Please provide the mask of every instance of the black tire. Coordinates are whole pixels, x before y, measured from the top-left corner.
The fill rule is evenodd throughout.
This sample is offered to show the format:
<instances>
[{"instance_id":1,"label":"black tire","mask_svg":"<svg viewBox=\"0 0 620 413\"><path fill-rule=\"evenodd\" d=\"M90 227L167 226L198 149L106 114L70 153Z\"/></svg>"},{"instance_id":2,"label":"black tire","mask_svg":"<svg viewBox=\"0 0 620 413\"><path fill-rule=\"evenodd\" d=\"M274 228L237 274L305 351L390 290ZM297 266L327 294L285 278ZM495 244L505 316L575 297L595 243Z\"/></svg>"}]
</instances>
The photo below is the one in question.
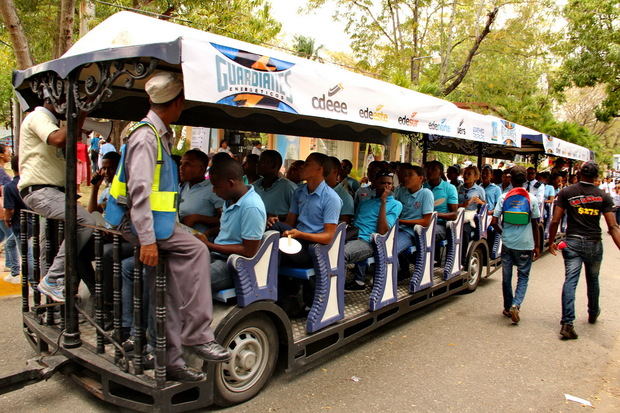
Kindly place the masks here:
<instances>
[{"instance_id":1,"label":"black tire","mask_svg":"<svg viewBox=\"0 0 620 413\"><path fill-rule=\"evenodd\" d=\"M484 267L482 254L482 250L479 248L473 251L473 252L469 258L467 268L467 276L465 280L468 288L463 293L470 293L476 290L482 276L482 272Z\"/></svg>"},{"instance_id":2,"label":"black tire","mask_svg":"<svg viewBox=\"0 0 620 413\"><path fill-rule=\"evenodd\" d=\"M272 321L266 316L256 315L242 321L233 328L222 344L234 354L230 362L218 364L215 369L214 385L215 391L215 404L224 407L244 402L255 396L265 385L275 370L279 349L278 332Z\"/></svg>"}]
</instances>

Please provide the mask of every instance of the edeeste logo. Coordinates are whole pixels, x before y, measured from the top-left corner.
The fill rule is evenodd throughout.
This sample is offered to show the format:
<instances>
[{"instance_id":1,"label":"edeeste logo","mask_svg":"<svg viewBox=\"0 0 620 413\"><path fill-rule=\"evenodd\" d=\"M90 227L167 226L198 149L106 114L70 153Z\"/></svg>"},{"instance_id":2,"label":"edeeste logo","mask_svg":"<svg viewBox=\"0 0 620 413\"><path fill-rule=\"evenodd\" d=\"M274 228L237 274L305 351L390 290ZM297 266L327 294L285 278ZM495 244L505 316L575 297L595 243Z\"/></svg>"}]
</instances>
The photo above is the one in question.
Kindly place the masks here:
<instances>
[{"instance_id":1,"label":"edeeste logo","mask_svg":"<svg viewBox=\"0 0 620 413\"><path fill-rule=\"evenodd\" d=\"M415 127L418 125L419 121L418 119L415 119L417 115L417 112L413 112L409 115L402 116L398 118L398 123L402 125L413 127Z\"/></svg>"},{"instance_id":2,"label":"edeeste logo","mask_svg":"<svg viewBox=\"0 0 620 413\"><path fill-rule=\"evenodd\" d=\"M359 115L361 118L378 121L387 122L388 120L388 115L382 111L384 105L378 105L373 111L368 108L362 109L359 110Z\"/></svg>"},{"instance_id":3,"label":"edeeste logo","mask_svg":"<svg viewBox=\"0 0 620 413\"><path fill-rule=\"evenodd\" d=\"M328 97L327 98L324 92L320 97L312 97L312 107L315 109L345 114L348 114L348 106L346 102L342 101L335 100L329 99L338 93L345 87L340 83L335 86L329 89L328 94L327 92Z\"/></svg>"}]
</instances>

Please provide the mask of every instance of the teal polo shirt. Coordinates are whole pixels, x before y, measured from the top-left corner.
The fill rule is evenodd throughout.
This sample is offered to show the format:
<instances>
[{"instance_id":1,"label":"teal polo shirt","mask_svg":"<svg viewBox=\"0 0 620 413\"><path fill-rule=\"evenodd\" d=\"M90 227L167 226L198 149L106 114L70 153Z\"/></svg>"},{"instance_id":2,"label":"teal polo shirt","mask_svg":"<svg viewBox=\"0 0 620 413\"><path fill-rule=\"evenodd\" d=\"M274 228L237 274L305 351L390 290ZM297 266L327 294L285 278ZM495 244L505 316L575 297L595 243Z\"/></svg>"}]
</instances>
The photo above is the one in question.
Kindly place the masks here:
<instances>
[{"instance_id":1,"label":"teal polo shirt","mask_svg":"<svg viewBox=\"0 0 620 413\"><path fill-rule=\"evenodd\" d=\"M320 233L324 231L324 224L338 224L342 205L342 201L336 192L323 181L312 193L308 192L307 184L303 184L295 190L291 204L290 212L298 216L297 224L296 228L300 231L308 233Z\"/></svg>"},{"instance_id":2,"label":"teal polo shirt","mask_svg":"<svg viewBox=\"0 0 620 413\"><path fill-rule=\"evenodd\" d=\"M353 216L355 213L353 197L349 193L343 183L341 182L333 188L334 190L339 196L342 202L342 207L340 215L349 215Z\"/></svg>"},{"instance_id":3,"label":"teal polo shirt","mask_svg":"<svg viewBox=\"0 0 620 413\"><path fill-rule=\"evenodd\" d=\"M434 210L439 213L450 213L448 204L458 204L458 196L456 187L446 181L440 180L440 183L436 187L431 187L427 181L424 185L424 188L431 190L434 200Z\"/></svg>"},{"instance_id":4,"label":"teal polo shirt","mask_svg":"<svg viewBox=\"0 0 620 413\"><path fill-rule=\"evenodd\" d=\"M502 227L502 238L503 244L508 248L521 251L530 251L534 249L534 241L532 227L530 224L522 225L515 225L503 222ZM536 196L530 195L531 209L531 218L533 219L540 218L540 214L539 203ZM507 194L508 193L503 193L500 197L494 210L493 216L497 218L501 217L503 211L502 207Z\"/></svg>"},{"instance_id":5,"label":"teal polo shirt","mask_svg":"<svg viewBox=\"0 0 620 413\"><path fill-rule=\"evenodd\" d=\"M261 177L252 184L256 193L260 196L264 203L267 213L272 216L286 215L289 211L293 194L297 188L297 185L291 181L285 178L278 178L269 188L265 188L262 186L263 178Z\"/></svg>"},{"instance_id":6,"label":"teal polo shirt","mask_svg":"<svg viewBox=\"0 0 620 413\"><path fill-rule=\"evenodd\" d=\"M222 208L224 204L224 200L218 197L213 191L210 180L205 180L192 186L187 182L182 185L179 195L178 206L179 217L183 218L188 215L196 214L213 217L217 215L217 210ZM209 227L203 224L198 224L193 228L201 232L205 232Z\"/></svg>"},{"instance_id":7,"label":"teal polo shirt","mask_svg":"<svg viewBox=\"0 0 620 413\"><path fill-rule=\"evenodd\" d=\"M372 198L366 200L359 205L358 211L355 217L355 221L354 226L358 228L359 230L358 238L370 243L372 233L377 233L377 226L381 202L380 198ZM386 199L386 218L389 228L393 227L400 215L403 208L403 204L390 195Z\"/></svg>"},{"instance_id":8,"label":"teal polo shirt","mask_svg":"<svg viewBox=\"0 0 620 413\"><path fill-rule=\"evenodd\" d=\"M400 219L409 220L421 219L424 215L432 213L434 210L434 200L433 193L427 188L421 188L417 191L413 193L409 192L404 186L402 190L398 191L397 200L402 203L403 207ZM414 226L402 225L401 229L414 236Z\"/></svg>"},{"instance_id":9,"label":"teal polo shirt","mask_svg":"<svg viewBox=\"0 0 620 413\"><path fill-rule=\"evenodd\" d=\"M488 210L490 211L494 210L496 204L502 192L499 186L493 183L491 183L485 187L483 186L484 192L485 190L486 201L488 205Z\"/></svg>"},{"instance_id":10,"label":"teal polo shirt","mask_svg":"<svg viewBox=\"0 0 620 413\"><path fill-rule=\"evenodd\" d=\"M556 190L552 185L546 185L545 188L545 192L544 196L545 200L552 196L555 197L559 191L560 190Z\"/></svg>"},{"instance_id":11,"label":"teal polo shirt","mask_svg":"<svg viewBox=\"0 0 620 413\"><path fill-rule=\"evenodd\" d=\"M267 217L264 204L260 196L257 194L252 186L247 186L248 190L237 202L231 205L226 201L220 221L220 230L218 235L215 240L215 244L227 245L236 244L242 244L243 240L261 240L265 231Z\"/></svg>"}]
</instances>

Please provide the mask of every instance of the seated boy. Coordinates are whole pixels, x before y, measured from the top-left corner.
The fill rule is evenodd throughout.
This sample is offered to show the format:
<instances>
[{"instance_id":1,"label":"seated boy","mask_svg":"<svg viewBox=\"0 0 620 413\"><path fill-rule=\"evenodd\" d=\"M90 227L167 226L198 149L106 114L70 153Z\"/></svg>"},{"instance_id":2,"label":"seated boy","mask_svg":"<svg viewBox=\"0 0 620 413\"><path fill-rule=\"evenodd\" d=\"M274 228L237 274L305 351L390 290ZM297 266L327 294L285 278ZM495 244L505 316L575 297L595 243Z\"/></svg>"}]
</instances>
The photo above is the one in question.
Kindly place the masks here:
<instances>
[{"instance_id":1,"label":"seated boy","mask_svg":"<svg viewBox=\"0 0 620 413\"><path fill-rule=\"evenodd\" d=\"M253 183L254 189L263 201L269 218L274 216L284 221L289 211L294 191L297 189L297 185L288 179L279 176L279 172L282 165L282 158L279 152L272 150L265 150L260 156L258 163L258 174L262 176Z\"/></svg>"},{"instance_id":2,"label":"seated boy","mask_svg":"<svg viewBox=\"0 0 620 413\"><path fill-rule=\"evenodd\" d=\"M210 242L205 236L199 236L211 252L211 287L214 292L233 287L234 283L227 265L227 259L230 254L238 254L245 257L252 257L257 251L263 236L266 222L266 214L264 204L259 195L255 192L254 188L243 183L243 170L240 164L232 158L214 164L210 170L210 178L215 194L226 201L225 202L220 222L220 230L214 242Z\"/></svg>"},{"instance_id":3,"label":"seated boy","mask_svg":"<svg viewBox=\"0 0 620 413\"><path fill-rule=\"evenodd\" d=\"M434 199L433 194L428 188L423 188L423 184L425 177L425 173L422 167L409 164L403 164L403 188L398 194L397 200L402 203L402 212L400 216L399 223L401 227L399 231L397 249L399 254L414 244L414 229L415 225L429 226L434 208Z\"/></svg>"},{"instance_id":4,"label":"seated boy","mask_svg":"<svg viewBox=\"0 0 620 413\"><path fill-rule=\"evenodd\" d=\"M353 198L344 186L344 181L339 181L342 174L342 167L340 162L336 157L330 156L329 160L331 164L331 172L325 179L327 184L338 194L342 202L342 207L340 215L340 222L345 222L350 225L355 212Z\"/></svg>"},{"instance_id":5,"label":"seated boy","mask_svg":"<svg viewBox=\"0 0 620 413\"><path fill-rule=\"evenodd\" d=\"M197 149L193 149L188 151L182 156L179 171L182 184L180 189L178 210L181 223L209 236L215 233L220 220L221 209L224 201L214 193L211 180L206 180L205 176L209 160L208 156L203 152Z\"/></svg>"},{"instance_id":6,"label":"seated boy","mask_svg":"<svg viewBox=\"0 0 620 413\"><path fill-rule=\"evenodd\" d=\"M355 219L354 226L359 230L358 238L346 243L344 254L346 263L359 263L373 255L373 249L371 245L371 234L376 233L385 234L396 222L403 208L402 204L394 198L392 193L393 181L392 174L385 172L379 172L375 177L376 196L360 203ZM365 265L357 265L354 280L346 283L345 288L346 292L365 290Z\"/></svg>"}]
</instances>

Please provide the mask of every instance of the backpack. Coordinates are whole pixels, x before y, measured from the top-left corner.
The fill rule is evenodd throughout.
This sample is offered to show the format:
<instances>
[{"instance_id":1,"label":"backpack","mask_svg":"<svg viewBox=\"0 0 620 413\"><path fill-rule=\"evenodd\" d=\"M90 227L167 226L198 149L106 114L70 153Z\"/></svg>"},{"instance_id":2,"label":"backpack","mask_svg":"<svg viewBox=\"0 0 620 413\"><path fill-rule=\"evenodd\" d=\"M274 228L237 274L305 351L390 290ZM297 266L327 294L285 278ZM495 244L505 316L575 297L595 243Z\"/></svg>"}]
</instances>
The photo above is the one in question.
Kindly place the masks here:
<instances>
[{"instance_id":1,"label":"backpack","mask_svg":"<svg viewBox=\"0 0 620 413\"><path fill-rule=\"evenodd\" d=\"M514 225L525 225L530 223L531 215L531 205L529 193L523 188L515 188L510 191L507 194L503 204L503 218L504 222Z\"/></svg>"}]
</instances>

